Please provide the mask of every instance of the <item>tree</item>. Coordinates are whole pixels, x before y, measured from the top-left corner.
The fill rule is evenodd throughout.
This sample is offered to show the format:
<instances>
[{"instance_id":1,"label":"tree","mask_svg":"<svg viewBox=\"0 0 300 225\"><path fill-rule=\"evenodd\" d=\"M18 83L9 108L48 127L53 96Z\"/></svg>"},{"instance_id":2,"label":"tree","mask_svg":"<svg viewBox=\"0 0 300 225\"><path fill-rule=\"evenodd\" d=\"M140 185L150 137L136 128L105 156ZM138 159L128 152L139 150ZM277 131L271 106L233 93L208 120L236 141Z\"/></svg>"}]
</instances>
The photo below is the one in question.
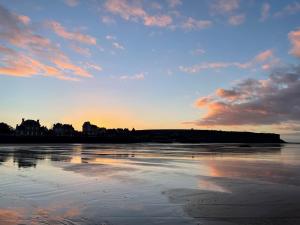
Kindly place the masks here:
<instances>
[{"instance_id":1,"label":"tree","mask_svg":"<svg viewBox=\"0 0 300 225\"><path fill-rule=\"evenodd\" d=\"M6 123L2 123L1 121L0 126L0 134L6 134L4 135L12 134L13 132L13 128L7 124Z\"/></svg>"}]
</instances>

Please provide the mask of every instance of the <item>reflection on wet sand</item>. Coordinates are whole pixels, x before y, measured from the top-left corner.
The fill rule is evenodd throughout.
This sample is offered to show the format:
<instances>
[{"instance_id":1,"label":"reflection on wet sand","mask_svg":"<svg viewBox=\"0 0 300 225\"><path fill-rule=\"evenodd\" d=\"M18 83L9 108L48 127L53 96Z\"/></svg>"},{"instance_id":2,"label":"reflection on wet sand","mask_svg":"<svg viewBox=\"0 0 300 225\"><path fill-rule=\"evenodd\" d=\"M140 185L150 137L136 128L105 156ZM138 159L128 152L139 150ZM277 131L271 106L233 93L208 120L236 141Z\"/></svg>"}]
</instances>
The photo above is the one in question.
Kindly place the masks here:
<instances>
[{"instance_id":1,"label":"reflection on wet sand","mask_svg":"<svg viewBox=\"0 0 300 225\"><path fill-rule=\"evenodd\" d=\"M11 225L30 224L34 225L43 224L72 224L69 221L75 220L84 222L84 219L80 217L80 211L78 208L67 206L64 208L59 208L59 204L54 206L47 207L41 208L35 208L31 209L25 208L0 209L0 224Z\"/></svg>"},{"instance_id":2,"label":"reflection on wet sand","mask_svg":"<svg viewBox=\"0 0 300 225\"><path fill-rule=\"evenodd\" d=\"M300 206L299 202L300 196L300 190L298 186L292 186L281 184L277 184L262 182L253 182L245 180L226 178L206 178L208 182L213 183L211 190L191 189L172 189L165 192L171 201L178 204L184 204L184 209L186 213L193 217L207 220L209 222L224 222L224 224L271 224L275 225L290 224L299 224L300 220L299 214L300 212Z\"/></svg>"},{"instance_id":3,"label":"reflection on wet sand","mask_svg":"<svg viewBox=\"0 0 300 225\"><path fill-rule=\"evenodd\" d=\"M0 225L21 224L129 224L211 224L215 225L240 224L299 224L300 206L297 200L300 199L300 145L261 145L207 144L203 145L193 144L155 144L140 144L118 145L111 144L63 145L14 145L0 146Z\"/></svg>"}]
</instances>

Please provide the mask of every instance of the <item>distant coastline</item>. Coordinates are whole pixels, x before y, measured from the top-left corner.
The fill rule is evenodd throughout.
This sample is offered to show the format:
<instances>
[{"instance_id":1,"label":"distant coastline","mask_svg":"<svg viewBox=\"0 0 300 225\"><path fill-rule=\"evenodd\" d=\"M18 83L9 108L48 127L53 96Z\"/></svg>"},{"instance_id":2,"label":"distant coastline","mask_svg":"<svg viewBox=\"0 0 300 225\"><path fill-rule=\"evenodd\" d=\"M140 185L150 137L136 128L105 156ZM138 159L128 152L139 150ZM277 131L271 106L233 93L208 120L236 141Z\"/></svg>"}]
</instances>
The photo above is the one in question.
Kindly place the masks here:
<instances>
[{"instance_id":1,"label":"distant coastline","mask_svg":"<svg viewBox=\"0 0 300 225\"><path fill-rule=\"evenodd\" d=\"M286 143L281 139L279 134L271 133L263 133L245 132L229 131L207 130L183 129L171 129L133 130L119 128L115 129L108 129L94 125L89 122L84 123L81 131L76 131L71 124L67 124L55 123L51 129L41 126L39 120L28 120L22 119L21 125L17 125L15 129L4 123L0 123L0 143L138 143L147 142L170 143L178 142L179 143Z\"/></svg>"}]
</instances>

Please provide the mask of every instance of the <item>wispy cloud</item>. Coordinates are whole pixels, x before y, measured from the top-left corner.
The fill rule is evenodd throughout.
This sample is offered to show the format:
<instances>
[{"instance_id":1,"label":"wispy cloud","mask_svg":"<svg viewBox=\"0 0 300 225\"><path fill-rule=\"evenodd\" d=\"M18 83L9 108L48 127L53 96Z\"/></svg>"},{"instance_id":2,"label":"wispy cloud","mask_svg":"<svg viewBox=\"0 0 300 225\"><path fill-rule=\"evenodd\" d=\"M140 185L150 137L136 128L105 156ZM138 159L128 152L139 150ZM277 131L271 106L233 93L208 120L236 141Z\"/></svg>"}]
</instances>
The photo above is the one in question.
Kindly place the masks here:
<instances>
[{"instance_id":1,"label":"wispy cloud","mask_svg":"<svg viewBox=\"0 0 300 225\"><path fill-rule=\"evenodd\" d=\"M281 10L274 14L275 17L280 17L290 15L296 14L296 13L300 12L300 2L295 2L291 3L287 5Z\"/></svg>"},{"instance_id":2,"label":"wispy cloud","mask_svg":"<svg viewBox=\"0 0 300 225\"><path fill-rule=\"evenodd\" d=\"M124 47L124 46L117 42L113 42L112 44L114 48L122 50L126 49Z\"/></svg>"},{"instance_id":3,"label":"wispy cloud","mask_svg":"<svg viewBox=\"0 0 300 225\"><path fill-rule=\"evenodd\" d=\"M117 0L107 0L105 4L105 7L108 12L118 15L122 18L126 20L130 20L136 22L141 21L147 26L152 26L165 27L171 24L172 23L172 19L170 16L166 15L151 15L144 10L140 2L133 2L125 0L121 1Z\"/></svg>"},{"instance_id":4,"label":"wispy cloud","mask_svg":"<svg viewBox=\"0 0 300 225\"><path fill-rule=\"evenodd\" d=\"M234 15L229 17L228 22L230 24L234 26L237 26L241 24L245 21L245 16L244 14L240 14L238 15Z\"/></svg>"},{"instance_id":5,"label":"wispy cloud","mask_svg":"<svg viewBox=\"0 0 300 225\"><path fill-rule=\"evenodd\" d=\"M63 70L71 71L75 74L82 77L92 77L92 75L87 71L79 66L78 66L74 64L65 56L61 56L60 58L54 58L52 61L56 66Z\"/></svg>"},{"instance_id":6,"label":"wispy cloud","mask_svg":"<svg viewBox=\"0 0 300 225\"><path fill-rule=\"evenodd\" d=\"M162 8L162 5L157 2L152 2L151 4L151 8L155 9L156 10L162 10L163 6Z\"/></svg>"},{"instance_id":7,"label":"wispy cloud","mask_svg":"<svg viewBox=\"0 0 300 225\"><path fill-rule=\"evenodd\" d=\"M77 32L67 31L65 27L62 26L59 22L55 21L51 21L47 22L47 24L57 35L65 39L79 42L90 45L96 45L97 43L97 42L96 38L89 35L83 34L79 32Z\"/></svg>"},{"instance_id":8,"label":"wispy cloud","mask_svg":"<svg viewBox=\"0 0 300 225\"><path fill-rule=\"evenodd\" d=\"M260 21L264 21L269 18L270 14L271 5L269 3L265 3L262 5L261 12Z\"/></svg>"},{"instance_id":9,"label":"wispy cloud","mask_svg":"<svg viewBox=\"0 0 300 225\"><path fill-rule=\"evenodd\" d=\"M186 30L199 30L207 28L212 26L213 22L209 20L197 20L191 17L189 17L183 22L181 27Z\"/></svg>"},{"instance_id":10,"label":"wispy cloud","mask_svg":"<svg viewBox=\"0 0 300 225\"><path fill-rule=\"evenodd\" d=\"M202 55L206 53L207 52L203 49L201 48L197 48L193 50L190 52L190 53L194 55Z\"/></svg>"},{"instance_id":11,"label":"wispy cloud","mask_svg":"<svg viewBox=\"0 0 300 225\"><path fill-rule=\"evenodd\" d=\"M169 7L173 8L182 4L182 1L180 0L167 0L167 2L169 6Z\"/></svg>"},{"instance_id":12,"label":"wispy cloud","mask_svg":"<svg viewBox=\"0 0 300 225\"><path fill-rule=\"evenodd\" d=\"M191 73L198 73L202 71L211 69L216 70L232 67L243 69L247 69L260 65L262 69L266 70L270 69L276 64L278 64L279 60L279 59L274 56L273 51L269 49L262 52L257 55L252 59L250 61L244 62L205 62L191 66L180 66L179 68L182 72Z\"/></svg>"},{"instance_id":13,"label":"wispy cloud","mask_svg":"<svg viewBox=\"0 0 300 225\"><path fill-rule=\"evenodd\" d=\"M71 7L74 7L78 5L79 4L79 0L64 0L65 4Z\"/></svg>"},{"instance_id":14,"label":"wispy cloud","mask_svg":"<svg viewBox=\"0 0 300 225\"><path fill-rule=\"evenodd\" d=\"M118 39L114 36L111 35L107 35L104 37L108 40L115 40Z\"/></svg>"},{"instance_id":15,"label":"wispy cloud","mask_svg":"<svg viewBox=\"0 0 300 225\"><path fill-rule=\"evenodd\" d=\"M71 44L70 47L73 51L77 52L77 53L86 57L90 57L91 56L91 52L89 48L81 47L77 45L73 44Z\"/></svg>"},{"instance_id":16,"label":"wispy cloud","mask_svg":"<svg viewBox=\"0 0 300 225\"><path fill-rule=\"evenodd\" d=\"M238 0L213 0L211 6L211 10L212 8L213 13L222 14L226 14L231 13L238 9L240 6L240 1Z\"/></svg>"},{"instance_id":17,"label":"wispy cloud","mask_svg":"<svg viewBox=\"0 0 300 225\"><path fill-rule=\"evenodd\" d=\"M100 66L92 63L87 63L85 64L87 68L95 70L100 72L101 71L104 69Z\"/></svg>"},{"instance_id":18,"label":"wispy cloud","mask_svg":"<svg viewBox=\"0 0 300 225\"><path fill-rule=\"evenodd\" d=\"M232 25L233 26L237 26L245 22L246 17L245 13L243 13L239 12L240 6L240 0L213 0L210 6L211 10L211 14L215 15L219 15L223 17L227 18L228 24Z\"/></svg>"},{"instance_id":19,"label":"wispy cloud","mask_svg":"<svg viewBox=\"0 0 300 225\"><path fill-rule=\"evenodd\" d=\"M120 76L120 79L123 80L144 80L145 78L145 74L143 73L137 73L139 74L135 74L130 76L131 75L126 75Z\"/></svg>"},{"instance_id":20,"label":"wispy cloud","mask_svg":"<svg viewBox=\"0 0 300 225\"><path fill-rule=\"evenodd\" d=\"M101 19L102 23L107 24L105 25L115 24L115 21L112 17L108 16L102 16Z\"/></svg>"},{"instance_id":21,"label":"wispy cloud","mask_svg":"<svg viewBox=\"0 0 300 225\"><path fill-rule=\"evenodd\" d=\"M116 37L112 35L106 35L105 38L109 41L110 41L113 47L120 50L125 50L125 47L117 41L117 37Z\"/></svg>"}]
</instances>

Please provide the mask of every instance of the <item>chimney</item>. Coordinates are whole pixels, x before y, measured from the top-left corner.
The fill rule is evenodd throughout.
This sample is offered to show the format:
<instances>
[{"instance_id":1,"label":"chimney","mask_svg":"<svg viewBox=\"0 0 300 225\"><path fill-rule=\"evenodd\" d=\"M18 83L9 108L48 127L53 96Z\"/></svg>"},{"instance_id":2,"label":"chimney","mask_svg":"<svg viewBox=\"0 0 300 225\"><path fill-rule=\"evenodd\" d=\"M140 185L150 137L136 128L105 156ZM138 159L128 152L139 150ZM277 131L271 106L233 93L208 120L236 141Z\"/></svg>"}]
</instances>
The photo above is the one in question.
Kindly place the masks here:
<instances>
[{"instance_id":1,"label":"chimney","mask_svg":"<svg viewBox=\"0 0 300 225\"><path fill-rule=\"evenodd\" d=\"M25 120L24 117L23 119L22 117L22 124Z\"/></svg>"}]
</instances>

